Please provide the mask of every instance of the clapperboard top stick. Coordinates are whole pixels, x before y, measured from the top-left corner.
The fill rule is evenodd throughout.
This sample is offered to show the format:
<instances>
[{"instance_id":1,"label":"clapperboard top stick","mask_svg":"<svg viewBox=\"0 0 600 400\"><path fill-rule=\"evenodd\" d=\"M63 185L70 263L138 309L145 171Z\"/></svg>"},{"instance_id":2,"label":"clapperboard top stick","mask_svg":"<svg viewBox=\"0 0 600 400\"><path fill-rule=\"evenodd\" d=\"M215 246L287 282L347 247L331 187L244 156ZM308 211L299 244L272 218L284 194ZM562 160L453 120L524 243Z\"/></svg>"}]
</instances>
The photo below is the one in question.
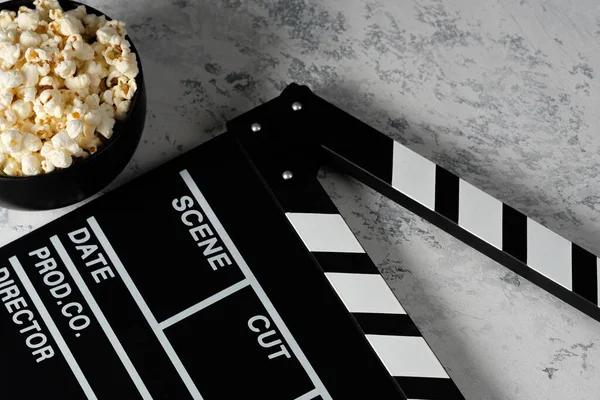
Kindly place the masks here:
<instances>
[{"instance_id":1,"label":"clapperboard top stick","mask_svg":"<svg viewBox=\"0 0 600 400\"><path fill-rule=\"evenodd\" d=\"M314 95L308 88L292 84L278 97L229 122L228 132L208 142L0 249L0 301L0 355L9 368L0 377L2 398L99 399L270 399L277 400L406 399L451 400L464 398L316 179L317 171L325 164L351 175L598 320L597 257L552 232ZM281 276L292 277L291 283L282 284Z\"/></svg>"}]
</instances>

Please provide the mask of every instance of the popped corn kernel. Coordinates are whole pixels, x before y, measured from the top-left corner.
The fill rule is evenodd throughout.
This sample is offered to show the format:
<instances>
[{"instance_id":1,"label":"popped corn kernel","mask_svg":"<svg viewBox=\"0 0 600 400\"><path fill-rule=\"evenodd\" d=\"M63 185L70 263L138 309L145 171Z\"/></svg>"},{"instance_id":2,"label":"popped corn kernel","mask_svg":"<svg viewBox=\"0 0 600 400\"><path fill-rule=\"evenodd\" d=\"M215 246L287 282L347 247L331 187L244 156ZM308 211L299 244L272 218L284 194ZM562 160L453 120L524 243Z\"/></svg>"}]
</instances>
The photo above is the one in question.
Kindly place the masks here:
<instances>
[{"instance_id":1,"label":"popped corn kernel","mask_svg":"<svg viewBox=\"0 0 600 400\"><path fill-rule=\"evenodd\" d=\"M0 71L0 89L4 90L16 88L22 84L24 79L22 73L19 71Z\"/></svg>"},{"instance_id":2,"label":"popped corn kernel","mask_svg":"<svg viewBox=\"0 0 600 400\"><path fill-rule=\"evenodd\" d=\"M26 49L34 47L38 47L41 43L42 41L40 36L38 33L30 31L24 31L26 32L22 32L19 38L19 42L23 48L27 48Z\"/></svg>"},{"instance_id":3,"label":"popped corn kernel","mask_svg":"<svg viewBox=\"0 0 600 400\"><path fill-rule=\"evenodd\" d=\"M16 20L19 29L23 31L34 31L37 29L40 19L39 14L33 10L26 7L20 7L18 13Z\"/></svg>"},{"instance_id":4,"label":"popped corn kernel","mask_svg":"<svg viewBox=\"0 0 600 400\"><path fill-rule=\"evenodd\" d=\"M33 112L33 104L20 99L11 104L11 110L15 112L18 120L23 121L30 117Z\"/></svg>"},{"instance_id":5,"label":"popped corn kernel","mask_svg":"<svg viewBox=\"0 0 600 400\"><path fill-rule=\"evenodd\" d=\"M20 166L19 162L15 159L11 157L7 157L7 158L4 163L3 170L4 174L8 176L18 176L22 175L21 167Z\"/></svg>"},{"instance_id":6,"label":"popped corn kernel","mask_svg":"<svg viewBox=\"0 0 600 400\"><path fill-rule=\"evenodd\" d=\"M71 165L73 161L71 155L67 150L63 149L52 149L49 153L45 159L55 167L63 169L67 168Z\"/></svg>"},{"instance_id":7,"label":"popped corn kernel","mask_svg":"<svg viewBox=\"0 0 600 400\"><path fill-rule=\"evenodd\" d=\"M0 134L0 140L7 150L8 152L13 153L19 152L21 150L22 142L23 138L20 132L16 129L10 129L6 130Z\"/></svg>"},{"instance_id":8,"label":"popped corn kernel","mask_svg":"<svg viewBox=\"0 0 600 400\"><path fill-rule=\"evenodd\" d=\"M14 96L12 92L8 91L4 91L0 93L0 105L2 109L6 108L10 106L13 100Z\"/></svg>"},{"instance_id":9,"label":"popped corn kernel","mask_svg":"<svg viewBox=\"0 0 600 400\"><path fill-rule=\"evenodd\" d=\"M71 120L67 123L66 130L70 138L75 139L80 135L83 133L84 125L84 123L79 119L74 119L72 120Z\"/></svg>"},{"instance_id":10,"label":"popped corn kernel","mask_svg":"<svg viewBox=\"0 0 600 400\"><path fill-rule=\"evenodd\" d=\"M38 69L36 65L31 63L26 63L21 67L21 71L24 79L23 85L27 87L34 87L38 84L39 78L39 73Z\"/></svg>"},{"instance_id":11,"label":"popped corn kernel","mask_svg":"<svg viewBox=\"0 0 600 400\"><path fill-rule=\"evenodd\" d=\"M41 139L37 136L33 134L29 133L26 133L22 135L22 148L26 151L31 153L40 151L42 148L42 143Z\"/></svg>"},{"instance_id":12,"label":"popped corn kernel","mask_svg":"<svg viewBox=\"0 0 600 400\"><path fill-rule=\"evenodd\" d=\"M21 159L21 167L22 171L25 176L31 176L38 175L42 172L42 168L41 163L39 158L33 154L26 154Z\"/></svg>"},{"instance_id":13,"label":"popped corn kernel","mask_svg":"<svg viewBox=\"0 0 600 400\"><path fill-rule=\"evenodd\" d=\"M126 100L119 103L118 107L117 105L117 110L115 115L117 120L124 120L126 117L131 107L131 102L130 100Z\"/></svg>"}]
</instances>

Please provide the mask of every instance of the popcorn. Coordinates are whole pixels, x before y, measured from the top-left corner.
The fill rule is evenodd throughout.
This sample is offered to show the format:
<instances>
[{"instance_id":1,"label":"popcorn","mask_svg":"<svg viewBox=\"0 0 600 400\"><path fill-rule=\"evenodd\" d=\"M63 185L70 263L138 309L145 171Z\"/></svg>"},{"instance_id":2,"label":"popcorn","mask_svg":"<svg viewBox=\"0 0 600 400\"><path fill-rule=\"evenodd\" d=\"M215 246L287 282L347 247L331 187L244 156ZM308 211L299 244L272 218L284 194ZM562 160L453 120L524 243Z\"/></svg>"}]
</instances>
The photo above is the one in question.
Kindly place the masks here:
<instances>
[{"instance_id":1,"label":"popcorn","mask_svg":"<svg viewBox=\"0 0 600 400\"><path fill-rule=\"evenodd\" d=\"M113 27L108 24L110 23L106 23L104 26L97 30L96 34L97 40L99 43L104 44L109 44L112 37L118 35L116 29Z\"/></svg>"},{"instance_id":2,"label":"popcorn","mask_svg":"<svg viewBox=\"0 0 600 400\"><path fill-rule=\"evenodd\" d=\"M11 44L15 44L17 35L17 33L15 29L7 28L2 28L4 29L0 29L0 42L2 43Z\"/></svg>"},{"instance_id":3,"label":"popcorn","mask_svg":"<svg viewBox=\"0 0 600 400\"><path fill-rule=\"evenodd\" d=\"M38 84L39 76L39 72L36 65L30 63L26 63L21 67L21 71L24 79L23 85L27 87L34 87Z\"/></svg>"},{"instance_id":4,"label":"popcorn","mask_svg":"<svg viewBox=\"0 0 600 400\"><path fill-rule=\"evenodd\" d=\"M98 29L105 25L107 21L106 20L105 16L98 16L94 14L87 14L83 19L84 24L86 28L85 34L89 36L95 35Z\"/></svg>"},{"instance_id":5,"label":"popcorn","mask_svg":"<svg viewBox=\"0 0 600 400\"><path fill-rule=\"evenodd\" d=\"M67 14L66 13L60 22L60 32L63 36L67 36L75 34L80 34L84 32L84 28L82 22L73 15Z\"/></svg>"},{"instance_id":6,"label":"popcorn","mask_svg":"<svg viewBox=\"0 0 600 400\"><path fill-rule=\"evenodd\" d=\"M35 32L29 31L24 31L26 32L22 32L19 38L19 42L23 48L28 48L37 47L41 44L42 40L40 36L40 35Z\"/></svg>"},{"instance_id":7,"label":"popcorn","mask_svg":"<svg viewBox=\"0 0 600 400\"><path fill-rule=\"evenodd\" d=\"M89 76L88 75L84 73L77 76L65 79L65 86L71 90L84 89L88 88L91 84L91 80Z\"/></svg>"},{"instance_id":8,"label":"popcorn","mask_svg":"<svg viewBox=\"0 0 600 400\"><path fill-rule=\"evenodd\" d=\"M111 138L113 133L113 129L116 121L115 121L114 117L110 116L108 113L104 113L104 114L99 125L97 126L96 130L101 134L107 139Z\"/></svg>"},{"instance_id":9,"label":"popcorn","mask_svg":"<svg viewBox=\"0 0 600 400\"><path fill-rule=\"evenodd\" d=\"M42 61L48 61L51 59L50 58L46 52L47 51L37 48L28 48L25 53L25 55L27 62L32 63L38 63Z\"/></svg>"},{"instance_id":10,"label":"popcorn","mask_svg":"<svg viewBox=\"0 0 600 400\"><path fill-rule=\"evenodd\" d=\"M4 91L0 93L0 105L2 108L6 108L10 106L12 102L14 95L9 91Z\"/></svg>"},{"instance_id":11,"label":"popcorn","mask_svg":"<svg viewBox=\"0 0 600 400\"><path fill-rule=\"evenodd\" d=\"M132 106L132 100L137 90L136 78L139 73L137 57L131 50L124 22L107 21L105 17L88 14L84 5L64 12L57 0L34 0L35 9L20 7L18 12L0 10L0 174L15 176L33 176L68 167L77 159L83 159L95 153L105 140L109 140L114 133L116 121L125 119Z\"/></svg>"},{"instance_id":12,"label":"popcorn","mask_svg":"<svg viewBox=\"0 0 600 400\"><path fill-rule=\"evenodd\" d=\"M13 153L19 152L21 150L22 142L23 138L19 131L15 129L6 130L0 134L0 140L6 148L8 152Z\"/></svg>"},{"instance_id":13,"label":"popcorn","mask_svg":"<svg viewBox=\"0 0 600 400\"><path fill-rule=\"evenodd\" d=\"M2 58L2 68L6 69L11 68L17 63L21 56L21 49L20 45L13 45L6 42L0 42L0 58Z\"/></svg>"},{"instance_id":14,"label":"popcorn","mask_svg":"<svg viewBox=\"0 0 600 400\"><path fill-rule=\"evenodd\" d=\"M32 154L27 154L21 158L21 168L24 175L29 176L39 175L42 171L42 167L39 158Z\"/></svg>"},{"instance_id":15,"label":"popcorn","mask_svg":"<svg viewBox=\"0 0 600 400\"><path fill-rule=\"evenodd\" d=\"M91 154L95 153L96 152L98 147L100 146L101 142L99 138L94 136L92 137L88 137L84 135L80 136L79 136L77 140L77 144L83 149L87 151Z\"/></svg>"},{"instance_id":16,"label":"popcorn","mask_svg":"<svg viewBox=\"0 0 600 400\"><path fill-rule=\"evenodd\" d=\"M94 126L98 126L102 121L102 115L103 117L101 110L100 110L96 108L85 114L84 118L84 122L89 125Z\"/></svg>"},{"instance_id":17,"label":"popcorn","mask_svg":"<svg viewBox=\"0 0 600 400\"><path fill-rule=\"evenodd\" d=\"M76 64L74 60L64 60L66 61L62 61L54 68L54 72L59 76L64 79L70 78L71 77L75 74L76 68Z\"/></svg>"},{"instance_id":18,"label":"popcorn","mask_svg":"<svg viewBox=\"0 0 600 400\"><path fill-rule=\"evenodd\" d=\"M27 152L31 153L39 151L42 149L42 143L41 139L37 136L33 134L30 133L26 133L22 135L22 148Z\"/></svg>"},{"instance_id":19,"label":"popcorn","mask_svg":"<svg viewBox=\"0 0 600 400\"><path fill-rule=\"evenodd\" d=\"M40 155L45 158L50 154L50 152L54 150L54 147L51 142L45 142L40 150Z\"/></svg>"},{"instance_id":20,"label":"popcorn","mask_svg":"<svg viewBox=\"0 0 600 400\"><path fill-rule=\"evenodd\" d=\"M126 76L122 76L118 78L118 83L116 87L115 85L114 92L114 97L130 100L137 89L137 85L134 79L128 80Z\"/></svg>"},{"instance_id":21,"label":"popcorn","mask_svg":"<svg viewBox=\"0 0 600 400\"><path fill-rule=\"evenodd\" d=\"M43 76L47 76L50 72L50 64L48 63L42 63L42 64L37 66L39 75Z\"/></svg>"},{"instance_id":22,"label":"popcorn","mask_svg":"<svg viewBox=\"0 0 600 400\"><path fill-rule=\"evenodd\" d=\"M68 37L63 53L68 57L73 58L73 57L79 60L85 61L94 59L95 53L94 49L88 44L84 42L82 36L78 34L75 34Z\"/></svg>"},{"instance_id":23,"label":"popcorn","mask_svg":"<svg viewBox=\"0 0 600 400\"><path fill-rule=\"evenodd\" d=\"M72 158L70 154L67 150L63 149L52 149L46 158L47 162L48 162L57 168L63 168L61 169L68 168L72 163Z\"/></svg>"},{"instance_id":24,"label":"popcorn","mask_svg":"<svg viewBox=\"0 0 600 400\"><path fill-rule=\"evenodd\" d=\"M106 80L106 84L108 88L111 88L117 85L121 76L121 72L114 68L109 73Z\"/></svg>"},{"instance_id":25,"label":"popcorn","mask_svg":"<svg viewBox=\"0 0 600 400\"><path fill-rule=\"evenodd\" d=\"M66 15L71 15L79 20L82 20L86 17L87 13L85 6L81 5L76 8L67 12Z\"/></svg>"},{"instance_id":26,"label":"popcorn","mask_svg":"<svg viewBox=\"0 0 600 400\"><path fill-rule=\"evenodd\" d=\"M127 101L123 101L117 106L116 117L117 120L124 120L131 107L131 101L129 100L125 100Z\"/></svg>"},{"instance_id":27,"label":"popcorn","mask_svg":"<svg viewBox=\"0 0 600 400\"><path fill-rule=\"evenodd\" d=\"M11 110L14 111L19 121L25 120L29 118L33 111L33 104L20 99L16 101L11 105Z\"/></svg>"},{"instance_id":28,"label":"popcorn","mask_svg":"<svg viewBox=\"0 0 600 400\"><path fill-rule=\"evenodd\" d=\"M59 81L54 78L50 76L45 76L40 79L39 83L39 87L42 88L47 89L51 88L54 89L58 89L60 86Z\"/></svg>"},{"instance_id":29,"label":"popcorn","mask_svg":"<svg viewBox=\"0 0 600 400\"><path fill-rule=\"evenodd\" d=\"M19 29L23 31L34 31L37 29L40 19L39 14L33 10L26 7L20 7L19 10L18 15L16 19Z\"/></svg>"},{"instance_id":30,"label":"popcorn","mask_svg":"<svg viewBox=\"0 0 600 400\"><path fill-rule=\"evenodd\" d=\"M68 134L71 139L76 139L79 135L83 134L84 124L81 120L77 119L72 119L74 120L71 120L67 123L66 130Z\"/></svg>"},{"instance_id":31,"label":"popcorn","mask_svg":"<svg viewBox=\"0 0 600 400\"><path fill-rule=\"evenodd\" d=\"M46 20L49 18L49 11L53 9L60 9L61 7L57 0L35 0L33 4L36 6L36 9L41 19Z\"/></svg>"},{"instance_id":32,"label":"popcorn","mask_svg":"<svg viewBox=\"0 0 600 400\"><path fill-rule=\"evenodd\" d=\"M0 89L6 90L7 89L11 89L15 88L19 86L23 83L23 75L18 71L0 71Z\"/></svg>"},{"instance_id":33,"label":"popcorn","mask_svg":"<svg viewBox=\"0 0 600 400\"><path fill-rule=\"evenodd\" d=\"M114 104L113 97L113 91L109 89L109 90L104 91L102 95L102 100L106 103L112 105Z\"/></svg>"},{"instance_id":34,"label":"popcorn","mask_svg":"<svg viewBox=\"0 0 600 400\"><path fill-rule=\"evenodd\" d=\"M120 72L128 78L133 79L139 74L139 70L136 57L134 53L129 53L124 55L121 59L117 61L115 65L118 71Z\"/></svg>"},{"instance_id":35,"label":"popcorn","mask_svg":"<svg viewBox=\"0 0 600 400\"><path fill-rule=\"evenodd\" d=\"M43 106L43 111L49 115L58 118L62 117L62 97L60 91L53 89L52 90L48 89L43 91L39 98L40 101Z\"/></svg>"},{"instance_id":36,"label":"popcorn","mask_svg":"<svg viewBox=\"0 0 600 400\"><path fill-rule=\"evenodd\" d=\"M60 132L53 136L51 140L51 142L55 149L65 149L67 148L74 143L76 143L74 141L69 135L67 131L60 131Z\"/></svg>"},{"instance_id":37,"label":"popcorn","mask_svg":"<svg viewBox=\"0 0 600 400\"><path fill-rule=\"evenodd\" d=\"M8 109L3 111L0 115L0 129L4 130L8 129L12 127L16 124L17 120L17 116L15 112L12 110Z\"/></svg>"},{"instance_id":38,"label":"popcorn","mask_svg":"<svg viewBox=\"0 0 600 400\"><path fill-rule=\"evenodd\" d=\"M51 163L45 159L41 161L41 166L43 170L45 173L49 173L55 170L55 166Z\"/></svg>"},{"instance_id":39,"label":"popcorn","mask_svg":"<svg viewBox=\"0 0 600 400\"><path fill-rule=\"evenodd\" d=\"M12 24L17 14L13 11L4 10L0 11L0 28L4 29L5 28Z\"/></svg>"},{"instance_id":40,"label":"popcorn","mask_svg":"<svg viewBox=\"0 0 600 400\"><path fill-rule=\"evenodd\" d=\"M98 95L97 94L93 94L88 96L85 98L85 104L91 109L99 108L100 106L100 99Z\"/></svg>"},{"instance_id":41,"label":"popcorn","mask_svg":"<svg viewBox=\"0 0 600 400\"><path fill-rule=\"evenodd\" d=\"M15 159L11 157L12 158L7 158L4 164L4 168L3 171L5 175L12 176L18 176L22 174L20 163Z\"/></svg>"}]
</instances>

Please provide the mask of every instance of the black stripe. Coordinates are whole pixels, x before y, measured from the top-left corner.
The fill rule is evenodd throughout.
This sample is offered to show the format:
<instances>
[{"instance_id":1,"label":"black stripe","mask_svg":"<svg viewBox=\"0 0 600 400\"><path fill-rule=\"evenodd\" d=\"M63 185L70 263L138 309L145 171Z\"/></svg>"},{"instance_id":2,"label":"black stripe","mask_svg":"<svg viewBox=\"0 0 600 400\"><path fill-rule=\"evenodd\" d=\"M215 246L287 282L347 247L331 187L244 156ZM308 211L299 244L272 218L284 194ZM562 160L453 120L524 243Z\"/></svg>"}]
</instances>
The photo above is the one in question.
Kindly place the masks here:
<instances>
[{"instance_id":1,"label":"black stripe","mask_svg":"<svg viewBox=\"0 0 600 400\"><path fill-rule=\"evenodd\" d=\"M408 315L402 314L361 313L352 313L352 314L365 334L389 335L402 336L422 336L415 324Z\"/></svg>"},{"instance_id":2,"label":"black stripe","mask_svg":"<svg viewBox=\"0 0 600 400\"><path fill-rule=\"evenodd\" d=\"M402 390L408 398L431 400L464 400L464 397L451 379L437 378L400 377L394 377Z\"/></svg>"},{"instance_id":3,"label":"black stripe","mask_svg":"<svg viewBox=\"0 0 600 400\"><path fill-rule=\"evenodd\" d=\"M595 304L599 303L598 302L597 259L595 255L573 243L572 246L572 291Z\"/></svg>"},{"instance_id":4,"label":"black stripe","mask_svg":"<svg viewBox=\"0 0 600 400\"><path fill-rule=\"evenodd\" d=\"M524 263L527 264L527 217L523 214L511 207L503 203L502 228L502 246L504 251Z\"/></svg>"},{"instance_id":5,"label":"black stripe","mask_svg":"<svg viewBox=\"0 0 600 400\"><path fill-rule=\"evenodd\" d=\"M348 253L326 252L313 252L313 254L317 260L324 272L354 273L363 274L379 274L379 271L372 261L366 253Z\"/></svg>"},{"instance_id":6,"label":"black stripe","mask_svg":"<svg viewBox=\"0 0 600 400\"><path fill-rule=\"evenodd\" d=\"M307 182L303 181L301 185L285 187L285 190L274 190L274 193L285 212L300 213L333 214L339 214L339 212L326 192L315 178Z\"/></svg>"},{"instance_id":7,"label":"black stripe","mask_svg":"<svg viewBox=\"0 0 600 400\"><path fill-rule=\"evenodd\" d=\"M459 201L459 178L455 175L443 168L436 165L435 190L435 211L439 213L454 222L458 223Z\"/></svg>"}]
</instances>

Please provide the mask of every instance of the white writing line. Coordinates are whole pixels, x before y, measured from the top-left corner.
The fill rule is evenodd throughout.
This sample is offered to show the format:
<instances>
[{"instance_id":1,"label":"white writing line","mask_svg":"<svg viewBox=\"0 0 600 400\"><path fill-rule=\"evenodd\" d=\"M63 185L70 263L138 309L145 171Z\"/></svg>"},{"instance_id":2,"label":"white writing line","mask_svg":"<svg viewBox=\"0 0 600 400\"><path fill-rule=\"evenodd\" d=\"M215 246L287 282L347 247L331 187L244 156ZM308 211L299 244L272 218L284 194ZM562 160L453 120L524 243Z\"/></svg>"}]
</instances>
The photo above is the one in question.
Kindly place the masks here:
<instances>
[{"instance_id":1,"label":"white writing line","mask_svg":"<svg viewBox=\"0 0 600 400\"><path fill-rule=\"evenodd\" d=\"M319 394L318 390L317 389L313 389L313 390L295 399L296 400L311 400L318 396Z\"/></svg>"},{"instance_id":2,"label":"white writing line","mask_svg":"<svg viewBox=\"0 0 600 400\"><path fill-rule=\"evenodd\" d=\"M30 280L16 256L12 256L9 261L20 280L36 308L42 319L48 328L74 375L84 392L87 398L91 400L98 400L95 394L66 343Z\"/></svg>"},{"instance_id":3,"label":"white writing line","mask_svg":"<svg viewBox=\"0 0 600 400\"><path fill-rule=\"evenodd\" d=\"M252 287L276 325L288 343L296 357L304 368L313 383L324 400L333 400L329 394L308 360L293 337L264 291L235 245L227 233L187 170L181 170L180 174L188 188L204 212L230 253L245 276L251 283Z\"/></svg>"},{"instance_id":4,"label":"white writing line","mask_svg":"<svg viewBox=\"0 0 600 400\"><path fill-rule=\"evenodd\" d=\"M249 285L250 283L247 278L219 292L189 308L180 312L177 314L160 323L159 326L163 330L213 304L236 292Z\"/></svg>"},{"instance_id":5,"label":"white writing line","mask_svg":"<svg viewBox=\"0 0 600 400\"><path fill-rule=\"evenodd\" d=\"M152 329L173 365L181 377L184 383L194 400L203 400L198 390L184 366L174 350L142 296L105 235L94 217L91 217L86 220L105 251L136 303Z\"/></svg>"},{"instance_id":6,"label":"white writing line","mask_svg":"<svg viewBox=\"0 0 600 400\"><path fill-rule=\"evenodd\" d=\"M131 378L134 384L144 400L152 400L152 397L120 342L99 306L84 281L82 277L57 236L52 236L50 240L60 257L62 261L71 275L101 327L118 356Z\"/></svg>"}]
</instances>

